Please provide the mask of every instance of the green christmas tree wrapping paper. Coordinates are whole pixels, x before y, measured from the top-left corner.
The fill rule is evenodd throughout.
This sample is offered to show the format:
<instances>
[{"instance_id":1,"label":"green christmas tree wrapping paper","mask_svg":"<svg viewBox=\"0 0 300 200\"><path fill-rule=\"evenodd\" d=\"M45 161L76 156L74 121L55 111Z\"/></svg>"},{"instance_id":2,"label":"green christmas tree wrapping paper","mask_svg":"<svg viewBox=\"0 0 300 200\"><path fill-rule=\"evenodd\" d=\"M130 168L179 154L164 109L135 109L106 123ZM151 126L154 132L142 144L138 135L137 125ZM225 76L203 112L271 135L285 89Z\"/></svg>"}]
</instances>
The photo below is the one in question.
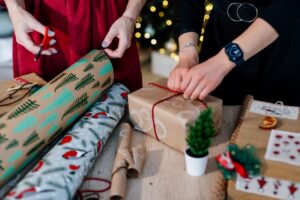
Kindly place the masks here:
<instances>
[{"instance_id":1,"label":"green christmas tree wrapping paper","mask_svg":"<svg viewBox=\"0 0 300 200\"><path fill-rule=\"evenodd\" d=\"M55 78L31 96L23 100L20 104L5 115L0 120L0 187L33 160L38 153L68 127L90 107L113 82L114 78L112 64L103 51L93 50L86 55Z\"/></svg>"}]
</instances>

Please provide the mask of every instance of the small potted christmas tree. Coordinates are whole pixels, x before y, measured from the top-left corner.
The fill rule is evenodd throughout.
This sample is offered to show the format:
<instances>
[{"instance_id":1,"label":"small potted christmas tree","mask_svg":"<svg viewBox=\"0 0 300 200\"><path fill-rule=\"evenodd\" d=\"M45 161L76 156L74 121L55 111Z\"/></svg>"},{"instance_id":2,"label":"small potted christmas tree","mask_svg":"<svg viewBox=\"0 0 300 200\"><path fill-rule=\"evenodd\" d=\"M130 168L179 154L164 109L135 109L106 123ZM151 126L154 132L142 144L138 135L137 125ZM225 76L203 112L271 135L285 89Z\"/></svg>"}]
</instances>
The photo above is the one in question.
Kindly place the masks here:
<instances>
[{"instance_id":1,"label":"small potted christmas tree","mask_svg":"<svg viewBox=\"0 0 300 200\"><path fill-rule=\"evenodd\" d=\"M189 131L186 139L188 147L185 153L186 162L186 166L188 174L195 176L202 176L205 172L208 159L208 155L209 153L208 149L211 143L211 139L214 135L215 131L213 126L212 113L211 107L200 113L199 117L196 120L194 124L189 126Z\"/></svg>"}]
</instances>

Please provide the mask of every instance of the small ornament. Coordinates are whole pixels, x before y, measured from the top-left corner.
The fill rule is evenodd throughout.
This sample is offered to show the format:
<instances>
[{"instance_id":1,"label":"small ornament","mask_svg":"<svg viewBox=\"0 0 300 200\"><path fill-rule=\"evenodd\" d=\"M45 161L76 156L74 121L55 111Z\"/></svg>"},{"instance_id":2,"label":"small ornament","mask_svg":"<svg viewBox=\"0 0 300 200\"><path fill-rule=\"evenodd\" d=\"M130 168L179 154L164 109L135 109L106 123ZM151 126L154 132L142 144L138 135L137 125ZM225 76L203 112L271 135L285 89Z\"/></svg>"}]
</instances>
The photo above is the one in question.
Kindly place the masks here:
<instances>
[{"instance_id":1,"label":"small ornament","mask_svg":"<svg viewBox=\"0 0 300 200\"><path fill-rule=\"evenodd\" d=\"M278 122L278 121L275 117L271 116L268 116L264 117L264 118L262 122L259 126L259 128L264 129L272 129L276 127Z\"/></svg>"},{"instance_id":2,"label":"small ornament","mask_svg":"<svg viewBox=\"0 0 300 200\"><path fill-rule=\"evenodd\" d=\"M223 173L225 179L232 179L235 177L236 173L240 175L243 179L248 179L250 174L251 176L255 175L258 175L260 171L260 164L259 160L255 158L254 153L254 147L251 145L246 145L244 148L240 149L234 144L230 144L232 145L228 145L227 150L228 151L223 154L219 155L216 157L217 166Z\"/></svg>"}]
</instances>

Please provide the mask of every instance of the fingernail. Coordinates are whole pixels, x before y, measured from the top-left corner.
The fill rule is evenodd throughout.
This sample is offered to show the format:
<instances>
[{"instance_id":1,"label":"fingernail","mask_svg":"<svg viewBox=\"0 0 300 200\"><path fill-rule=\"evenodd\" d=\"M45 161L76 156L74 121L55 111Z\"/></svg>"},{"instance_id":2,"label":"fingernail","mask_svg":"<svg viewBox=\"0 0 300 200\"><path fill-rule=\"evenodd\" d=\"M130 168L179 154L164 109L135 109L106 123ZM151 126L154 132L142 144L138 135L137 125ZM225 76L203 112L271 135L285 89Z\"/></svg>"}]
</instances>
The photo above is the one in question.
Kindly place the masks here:
<instances>
[{"instance_id":1,"label":"fingernail","mask_svg":"<svg viewBox=\"0 0 300 200\"><path fill-rule=\"evenodd\" d=\"M102 43L102 47L105 48L109 45L106 44L108 43L104 41Z\"/></svg>"},{"instance_id":2,"label":"fingernail","mask_svg":"<svg viewBox=\"0 0 300 200\"><path fill-rule=\"evenodd\" d=\"M50 30L48 32L48 36L53 37L55 34L56 33Z\"/></svg>"},{"instance_id":3,"label":"fingernail","mask_svg":"<svg viewBox=\"0 0 300 200\"><path fill-rule=\"evenodd\" d=\"M56 42L56 40L55 39L51 39L50 41L50 45L54 45Z\"/></svg>"},{"instance_id":4,"label":"fingernail","mask_svg":"<svg viewBox=\"0 0 300 200\"><path fill-rule=\"evenodd\" d=\"M52 53L56 54L58 52L56 51L58 50L54 49L53 48Z\"/></svg>"}]
</instances>

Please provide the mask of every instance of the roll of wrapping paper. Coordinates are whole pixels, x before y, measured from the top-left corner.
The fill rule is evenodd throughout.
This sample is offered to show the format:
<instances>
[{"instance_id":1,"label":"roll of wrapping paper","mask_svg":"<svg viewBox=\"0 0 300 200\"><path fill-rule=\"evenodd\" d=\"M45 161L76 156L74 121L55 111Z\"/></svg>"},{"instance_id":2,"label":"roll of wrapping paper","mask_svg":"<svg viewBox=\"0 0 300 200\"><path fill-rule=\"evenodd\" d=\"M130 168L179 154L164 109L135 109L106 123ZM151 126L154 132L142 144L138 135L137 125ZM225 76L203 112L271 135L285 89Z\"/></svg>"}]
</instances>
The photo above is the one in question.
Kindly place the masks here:
<instances>
[{"instance_id":1,"label":"roll of wrapping paper","mask_svg":"<svg viewBox=\"0 0 300 200\"><path fill-rule=\"evenodd\" d=\"M98 100L84 116L80 118L70 130L64 136L36 165L31 172L26 175L4 199L6 200L25 199L31 200L52 199L67 200L72 199L78 188L81 184L85 176L89 171L98 155L100 154L113 131L124 114L127 103L127 95L129 91L124 85L118 84L114 84L103 97ZM104 182L104 190L109 189L109 182Z\"/></svg>"},{"instance_id":2,"label":"roll of wrapping paper","mask_svg":"<svg viewBox=\"0 0 300 200\"><path fill-rule=\"evenodd\" d=\"M110 194L110 199L113 200L124 199L126 196L127 176L131 178L135 178L141 173L146 155L146 150L144 145L140 144L136 146L131 149L131 139L132 129L128 123L122 123L120 126L120 141L117 152L113 168L112 175L112 182Z\"/></svg>"},{"instance_id":3,"label":"roll of wrapping paper","mask_svg":"<svg viewBox=\"0 0 300 200\"><path fill-rule=\"evenodd\" d=\"M113 82L113 68L111 63L103 51L93 50L60 74L34 94L24 100L10 112L3 116L0 120L0 187L8 180L18 173L18 171L22 169L50 142L54 139L68 127L84 112L88 109Z\"/></svg>"}]
</instances>

